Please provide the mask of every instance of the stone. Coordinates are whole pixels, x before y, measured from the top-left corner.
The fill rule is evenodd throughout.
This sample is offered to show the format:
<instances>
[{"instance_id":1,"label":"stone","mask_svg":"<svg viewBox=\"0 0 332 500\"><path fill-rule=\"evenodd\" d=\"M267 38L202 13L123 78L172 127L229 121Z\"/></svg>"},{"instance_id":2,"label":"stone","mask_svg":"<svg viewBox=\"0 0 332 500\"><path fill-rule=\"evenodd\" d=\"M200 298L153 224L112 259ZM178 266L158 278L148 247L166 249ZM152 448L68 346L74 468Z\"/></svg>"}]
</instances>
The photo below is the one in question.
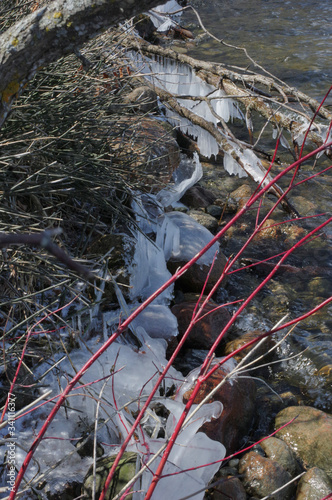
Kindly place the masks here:
<instances>
[{"instance_id":1,"label":"stone","mask_svg":"<svg viewBox=\"0 0 332 500\"><path fill-rule=\"evenodd\" d=\"M253 419L255 408L256 385L253 379L248 378L235 378L226 381L216 393L212 397L209 401L220 401L223 405L223 410L219 418L212 420L206 423L201 427L201 431L206 433L212 439L221 442L226 448L227 455L239 450L243 437L249 432ZM221 366L207 380L203 382L194 402L196 404L200 403L223 379L228 372L225 368ZM193 389L191 389L183 395L184 402L188 401Z\"/></svg>"},{"instance_id":2,"label":"stone","mask_svg":"<svg viewBox=\"0 0 332 500\"><path fill-rule=\"evenodd\" d=\"M166 215L179 229L180 236L178 248L174 249L168 260L167 265L170 272L174 274L178 268L183 266L209 243L213 237L212 233L193 219L189 215L177 212L171 212ZM210 275L205 289L205 293L209 293L221 275L227 263L227 259L220 250L219 244L215 243L206 253L179 278L176 282L184 292L201 292L208 275ZM210 270L215 253L218 252L212 270ZM222 282L223 287L226 283L225 277Z\"/></svg>"},{"instance_id":3,"label":"stone","mask_svg":"<svg viewBox=\"0 0 332 500\"><path fill-rule=\"evenodd\" d=\"M130 109L144 113L153 113L158 107L157 94L151 89L147 86L139 86L125 96L123 102L128 105L130 105Z\"/></svg>"},{"instance_id":4,"label":"stone","mask_svg":"<svg viewBox=\"0 0 332 500\"><path fill-rule=\"evenodd\" d=\"M214 486L207 491L209 491L208 496L204 497L204 499L223 500L227 499L246 500L247 496L244 488L240 480L236 477L232 476L228 476L220 478L215 476L212 482L219 482Z\"/></svg>"},{"instance_id":5,"label":"stone","mask_svg":"<svg viewBox=\"0 0 332 500\"><path fill-rule=\"evenodd\" d=\"M236 201L238 209L239 211L244 206L251 196L252 194L252 188L247 184L243 184L234 191L230 193L230 198L231 198Z\"/></svg>"},{"instance_id":6,"label":"stone","mask_svg":"<svg viewBox=\"0 0 332 500\"><path fill-rule=\"evenodd\" d=\"M315 467L308 470L301 478L298 485L296 495L296 500L320 500L325 497L332 492L332 482L328 475L321 469L317 467Z\"/></svg>"},{"instance_id":7,"label":"stone","mask_svg":"<svg viewBox=\"0 0 332 500\"><path fill-rule=\"evenodd\" d=\"M213 203L215 199L215 195L209 190L199 185L195 185L188 189L182 197L180 201L184 204L191 208L195 209L200 208L206 208Z\"/></svg>"},{"instance_id":8,"label":"stone","mask_svg":"<svg viewBox=\"0 0 332 500\"><path fill-rule=\"evenodd\" d=\"M298 475L301 471L298 463L293 452L287 444L283 440L273 437L261 441L260 445L264 451L267 457L277 462L287 471L293 476Z\"/></svg>"},{"instance_id":9,"label":"stone","mask_svg":"<svg viewBox=\"0 0 332 500\"><path fill-rule=\"evenodd\" d=\"M121 175L138 189L144 192L157 192L168 184L171 178L173 173L180 164L180 149L173 135L172 128L168 124L149 117L143 116L139 118L136 116L119 116L117 121L110 122L108 135L106 139L109 144L111 157L114 168L119 165L121 169Z\"/></svg>"},{"instance_id":10,"label":"stone","mask_svg":"<svg viewBox=\"0 0 332 500\"><path fill-rule=\"evenodd\" d=\"M135 475L136 467L137 454L132 452L125 452L120 462L113 480L105 496L105 500L109 500L115 496L127 483ZM97 460L96 469L96 499L100 496L109 472L115 460L116 456L106 456ZM85 496L82 498L92 498L93 476L93 466L91 466L88 471L84 479L83 483L82 494ZM132 500L132 495L128 494L125 499Z\"/></svg>"},{"instance_id":11,"label":"stone","mask_svg":"<svg viewBox=\"0 0 332 500\"><path fill-rule=\"evenodd\" d=\"M216 232L218 228L218 222L215 217L211 215L200 210L191 210L188 212L188 216L189 215L200 224L207 229L212 233Z\"/></svg>"},{"instance_id":12,"label":"stone","mask_svg":"<svg viewBox=\"0 0 332 500\"><path fill-rule=\"evenodd\" d=\"M275 419L275 427L279 428L291 420L296 417L294 421L279 431L276 435L285 441L295 454L301 461L305 467L318 467L324 470L332 480L332 416L320 410L307 406L292 406L285 409L278 413Z\"/></svg>"},{"instance_id":13,"label":"stone","mask_svg":"<svg viewBox=\"0 0 332 500\"><path fill-rule=\"evenodd\" d=\"M223 212L223 208L217 205L210 205L206 208L206 212L210 215L215 218L219 221L220 218Z\"/></svg>"},{"instance_id":14,"label":"stone","mask_svg":"<svg viewBox=\"0 0 332 500\"><path fill-rule=\"evenodd\" d=\"M214 311L217 306L213 301L209 301L206 305L202 313L202 316L210 312L206 317L199 321L194 326L191 331L188 339L186 343L186 347L198 349L210 349L221 332L231 318L230 314L226 308L221 308ZM174 305L171 310L173 314L177 317L178 322L179 336L181 339L191 320L193 312L196 306L196 301L192 301L190 302L184 302Z\"/></svg>"},{"instance_id":15,"label":"stone","mask_svg":"<svg viewBox=\"0 0 332 500\"><path fill-rule=\"evenodd\" d=\"M280 488L292 479L291 475L280 465L275 461L264 457L254 452L249 452L240 460L239 467L239 473L243 475L243 484L246 491L249 495L261 498L270 495L269 500L291 500L296 486L293 483L288 486L278 493L272 493L276 490Z\"/></svg>"},{"instance_id":16,"label":"stone","mask_svg":"<svg viewBox=\"0 0 332 500\"><path fill-rule=\"evenodd\" d=\"M228 355L235 351L250 341L263 334L264 332L259 330L255 330L250 332L245 333L239 337L231 341L227 342L224 350L224 354ZM272 342L271 337L266 337L264 341L259 346L255 352L249 360L250 362L262 355L266 355L267 351L272 347ZM234 359L239 362L259 343L257 342L242 351L235 355L234 354Z\"/></svg>"}]
</instances>

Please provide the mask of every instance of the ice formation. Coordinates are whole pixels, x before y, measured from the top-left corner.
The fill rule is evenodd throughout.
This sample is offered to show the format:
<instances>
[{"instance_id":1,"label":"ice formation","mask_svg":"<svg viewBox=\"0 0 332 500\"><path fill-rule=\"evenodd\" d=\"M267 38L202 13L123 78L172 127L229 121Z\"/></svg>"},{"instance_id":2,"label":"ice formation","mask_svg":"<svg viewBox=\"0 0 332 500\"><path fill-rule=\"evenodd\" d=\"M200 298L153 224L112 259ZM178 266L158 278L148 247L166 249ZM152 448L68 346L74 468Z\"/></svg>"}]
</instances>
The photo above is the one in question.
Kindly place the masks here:
<instances>
[{"instance_id":1,"label":"ice formation","mask_svg":"<svg viewBox=\"0 0 332 500\"><path fill-rule=\"evenodd\" d=\"M172 205L180 199L186 191L200 180L203 174L202 167L197 153L195 151L193 161L186 157L182 159L179 166L173 175L173 181L157 194L156 199L165 207Z\"/></svg>"},{"instance_id":2,"label":"ice formation","mask_svg":"<svg viewBox=\"0 0 332 500\"><path fill-rule=\"evenodd\" d=\"M165 32L169 30L173 26L177 24L174 21L168 17L168 13L172 13L177 11L181 9L181 6L174 0L170 0L163 4L158 6L154 9L148 13L154 25L157 29L157 31L161 32Z\"/></svg>"},{"instance_id":3,"label":"ice formation","mask_svg":"<svg viewBox=\"0 0 332 500\"><path fill-rule=\"evenodd\" d=\"M195 72L190 66L176 62L170 59L161 57L149 58L144 57L134 52L130 52L131 56L139 67L141 72L146 75L147 79L156 86L166 90L177 97L180 104L211 123L216 124L222 119L227 122L235 118L243 119L243 115L234 101L226 96L225 92L221 89L217 89L197 76ZM196 138L198 146L202 155L208 157L219 154L219 145L216 140L210 133L198 126L193 124L187 119L178 115L173 109L166 108L166 116L169 122L183 132ZM189 97L202 97L202 100L193 100Z\"/></svg>"},{"instance_id":4,"label":"ice formation","mask_svg":"<svg viewBox=\"0 0 332 500\"><path fill-rule=\"evenodd\" d=\"M161 245L164 241L164 251L167 258L175 258L182 261L188 261L192 258L207 244L211 241L213 237L212 233L202 226L191 217L184 213L180 212L171 212L164 215L164 220L162 225L158 227L157 236L157 240ZM216 253L219 249L219 244L215 243L197 262L198 264L210 265ZM170 241L173 235L173 241Z\"/></svg>"}]
</instances>

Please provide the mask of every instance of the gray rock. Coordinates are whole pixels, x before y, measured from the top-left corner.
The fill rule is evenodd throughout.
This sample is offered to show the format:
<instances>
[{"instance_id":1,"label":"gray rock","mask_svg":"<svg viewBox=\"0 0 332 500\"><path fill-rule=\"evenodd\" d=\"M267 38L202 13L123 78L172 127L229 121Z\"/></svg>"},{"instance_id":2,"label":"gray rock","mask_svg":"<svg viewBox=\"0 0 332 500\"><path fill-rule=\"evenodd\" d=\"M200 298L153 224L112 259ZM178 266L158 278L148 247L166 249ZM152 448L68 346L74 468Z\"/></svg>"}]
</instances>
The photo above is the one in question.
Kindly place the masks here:
<instances>
[{"instance_id":1,"label":"gray rock","mask_svg":"<svg viewBox=\"0 0 332 500\"><path fill-rule=\"evenodd\" d=\"M273 437L271 437L261 442L260 444L264 451L267 457L277 462L287 471L293 476L294 476L300 473L300 467L297 461L293 452L287 444L283 440Z\"/></svg>"},{"instance_id":2,"label":"gray rock","mask_svg":"<svg viewBox=\"0 0 332 500\"><path fill-rule=\"evenodd\" d=\"M276 429L287 423L295 417L296 419L277 433L277 436L286 442L306 467L318 467L324 470L332 480L332 416L320 410L307 406L294 406L283 409L276 417L275 422Z\"/></svg>"},{"instance_id":3,"label":"gray rock","mask_svg":"<svg viewBox=\"0 0 332 500\"><path fill-rule=\"evenodd\" d=\"M191 210L187 213L200 224L207 229L213 233L218 229L218 222L216 218L209 214L199 210Z\"/></svg>"},{"instance_id":4,"label":"gray rock","mask_svg":"<svg viewBox=\"0 0 332 500\"><path fill-rule=\"evenodd\" d=\"M296 494L296 500L320 500L327 495L332 492L332 481L325 472L317 467L313 467L315 468L309 469L299 482Z\"/></svg>"}]
</instances>

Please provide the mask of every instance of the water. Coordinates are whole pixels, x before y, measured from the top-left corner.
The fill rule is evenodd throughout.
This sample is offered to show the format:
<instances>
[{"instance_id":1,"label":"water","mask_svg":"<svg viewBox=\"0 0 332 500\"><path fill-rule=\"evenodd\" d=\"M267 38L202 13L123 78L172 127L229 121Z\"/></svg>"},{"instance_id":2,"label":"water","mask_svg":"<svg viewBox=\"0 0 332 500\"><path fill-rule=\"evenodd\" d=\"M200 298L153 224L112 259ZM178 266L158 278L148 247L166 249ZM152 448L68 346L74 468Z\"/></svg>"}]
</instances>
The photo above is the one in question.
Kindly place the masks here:
<instances>
[{"instance_id":1,"label":"water","mask_svg":"<svg viewBox=\"0 0 332 500\"><path fill-rule=\"evenodd\" d=\"M309 0L292 0L280 2L279 0L227 0L195 1L191 2L198 11L205 26L212 34L230 44L245 47L252 58L270 72L291 86L297 88L320 102L332 84L332 67L331 63L332 43L332 2L328 0L313 1ZM294 332L279 354L286 357L307 348L306 353L283 365L284 376L306 394L309 402L326 409L332 409L331 384L332 362L332 343L331 339L332 321L332 309L331 304L318 314L302 323ZM305 249L293 261L299 266L315 266L322 269L317 271L317 276L303 276L300 281L291 276L282 280L286 293L290 300L289 310L292 318L300 315L322 300L332 295L332 254L331 245L332 223L325 230L328 240ZM242 51L226 47L208 37L204 36L192 11L187 10L182 21L183 25L190 25L199 41L188 45L188 55L201 59L255 69ZM332 214L332 175L329 173L323 177L302 186L299 192L294 191L293 196L301 196L314 204L316 213ZM301 176L312 169L311 165L302 169ZM313 219L306 227L312 228L318 223ZM328 97L327 105L332 106L332 97Z\"/></svg>"},{"instance_id":2,"label":"water","mask_svg":"<svg viewBox=\"0 0 332 500\"><path fill-rule=\"evenodd\" d=\"M215 0L206 2L196 1L192 2L197 9L206 28L215 36L230 44L246 48L250 56L269 71L289 84L298 88L319 100L323 98L332 82L331 54L332 50L332 23L328 21L332 18L332 2L328 0L313 1L309 0L290 0L286 1L272 0ZM209 40L189 50L189 54L195 57L246 67L249 62L241 51L234 50ZM183 18L197 26L196 16L188 11Z\"/></svg>"}]
</instances>

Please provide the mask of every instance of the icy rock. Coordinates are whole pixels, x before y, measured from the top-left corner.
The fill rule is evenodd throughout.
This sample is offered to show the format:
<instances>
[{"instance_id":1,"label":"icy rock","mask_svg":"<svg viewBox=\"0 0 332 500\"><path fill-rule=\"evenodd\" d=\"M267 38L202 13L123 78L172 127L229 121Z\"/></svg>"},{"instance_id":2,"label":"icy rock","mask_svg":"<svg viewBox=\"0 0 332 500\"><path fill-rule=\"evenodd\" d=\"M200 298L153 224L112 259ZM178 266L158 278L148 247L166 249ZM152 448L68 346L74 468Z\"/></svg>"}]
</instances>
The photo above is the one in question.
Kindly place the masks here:
<instances>
[{"instance_id":1,"label":"icy rock","mask_svg":"<svg viewBox=\"0 0 332 500\"><path fill-rule=\"evenodd\" d=\"M158 228L157 235L157 241L164 249L165 257L168 262L167 267L173 273L200 252L202 248L210 242L213 236L208 230L196 222L194 219L187 215L179 212L171 212L165 214L163 224ZM226 264L226 257L220 252L218 243L215 243L189 270L176 281L185 291L200 292L205 282L213 260L216 256L211 274L207 284L207 292L211 289L221 274Z\"/></svg>"},{"instance_id":2,"label":"icy rock","mask_svg":"<svg viewBox=\"0 0 332 500\"><path fill-rule=\"evenodd\" d=\"M133 323L135 328L138 326L142 326L149 336L153 338L160 338L168 340L172 337L177 336L178 332L178 328L177 319L167 306L155 304L150 304L145 310L141 312L137 319L135 319Z\"/></svg>"}]
</instances>

